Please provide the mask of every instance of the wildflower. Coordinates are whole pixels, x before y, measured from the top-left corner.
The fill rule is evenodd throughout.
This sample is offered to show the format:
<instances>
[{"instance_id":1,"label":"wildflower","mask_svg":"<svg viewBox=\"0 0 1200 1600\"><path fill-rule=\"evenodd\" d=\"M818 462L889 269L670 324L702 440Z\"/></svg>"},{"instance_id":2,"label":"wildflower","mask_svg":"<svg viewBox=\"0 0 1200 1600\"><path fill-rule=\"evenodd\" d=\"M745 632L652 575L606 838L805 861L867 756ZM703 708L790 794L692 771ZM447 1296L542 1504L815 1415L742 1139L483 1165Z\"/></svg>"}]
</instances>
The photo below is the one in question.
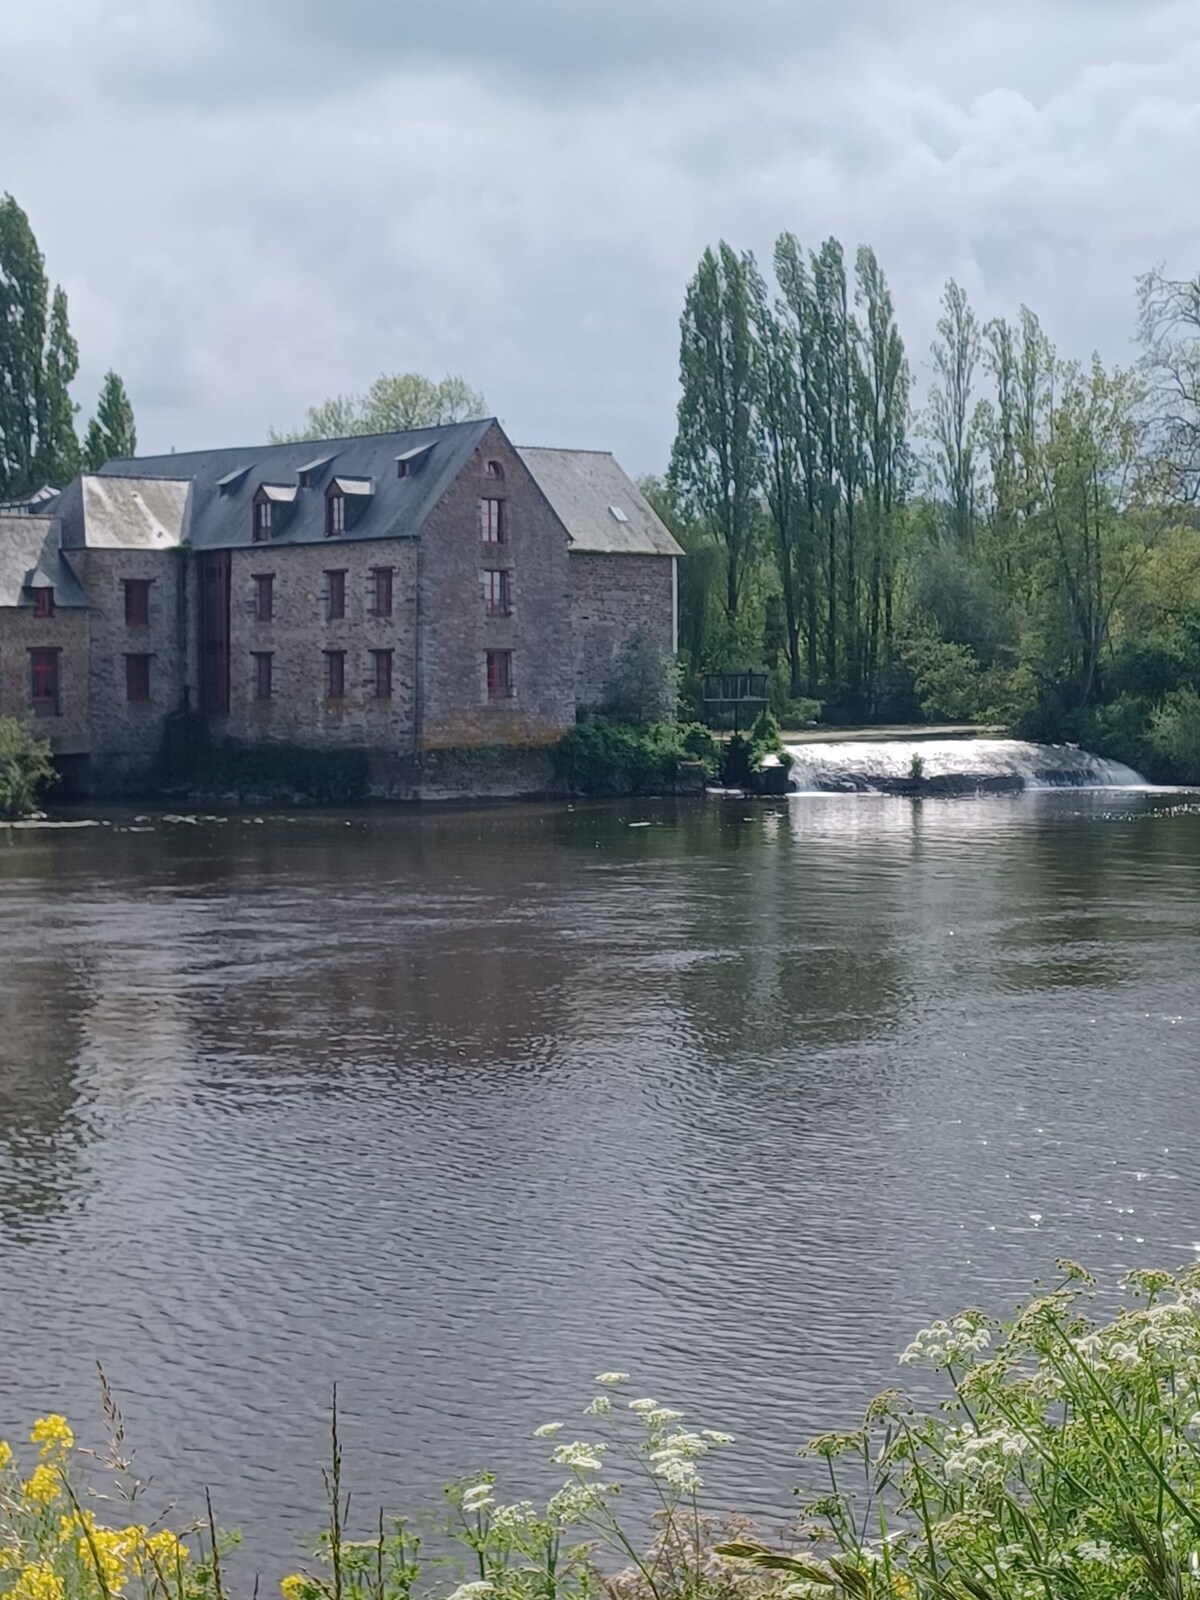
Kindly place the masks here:
<instances>
[{"instance_id":1,"label":"wildflower","mask_svg":"<svg viewBox=\"0 0 1200 1600\"><path fill-rule=\"evenodd\" d=\"M51 1413L45 1417L36 1419L29 1436L32 1443L42 1445L41 1456L44 1460L58 1450L66 1452L72 1449L74 1444L74 1434L65 1418L58 1414Z\"/></svg>"},{"instance_id":2,"label":"wildflower","mask_svg":"<svg viewBox=\"0 0 1200 1600\"><path fill-rule=\"evenodd\" d=\"M62 1478L58 1469L50 1464L43 1463L36 1466L23 1488L22 1492L26 1502L47 1506L59 1499L62 1493Z\"/></svg>"},{"instance_id":3,"label":"wildflower","mask_svg":"<svg viewBox=\"0 0 1200 1600\"><path fill-rule=\"evenodd\" d=\"M538 1520L537 1512L531 1502L523 1501L509 1505L496 1507L492 1516L492 1524L495 1529L502 1531L518 1531L536 1524Z\"/></svg>"},{"instance_id":4,"label":"wildflower","mask_svg":"<svg viewBox=\"0 0 1200 1600\"><path fill-rule=\"evenodd\" d=\"M30 1564L21 1569L9 1594L12 1600L65 1600L65 1591L63 1582L49 1563L44 1561Z\"/></svg>"},{"instance_id":5,"label":"wildflower","mask_svg":"<svg viewBox=\"0 0 1200 1600\"><path fill-rule=\"evenodd\" d=\"M541 1439L552 1437L560 1431L563 1425L561 1422L551 1422L542 1425L535 1429L533 1437Z\"/></svg>"},{"instance_id":6,"label":"wildflower","mask_svg":"<svg viewBox=\"0 0 1200 1600\"><path fill-rule=\"evenodd\" d=\"M708 1429L703 1430L703 1436L712 1443L718 1445L725 1445L735 1443L735 1437L729 1433Z\"/></svg>"},{"instance_id":7,"label":"wildflower","mask_svg":"<svg viewBox=\"0 0 1200 1600\"><path fill-rule=\"evenodd\" d=\"M484 1597L491 1595L495 1587L491 1582L484 1580L477 1580L462 1584L451 1593L447 1600L484 1600Z\"/></svg>"},{"instance_id":8,"label":"wildflower","mask_svg":"<svg viewBox=\"0 0 1200 1600\"><path fill-rule=\"evenodd\" d=\"M576 1524L584 1521L601 1500L601 1485L569 1482L548 1501L547 1512L552 1521L568 1524Z\"/></svg>"},{"instance_id":9,"label":"wildflower","mask_svg":"<svg viewBox=\"0 0 1200 1600\"><path fill-rule=\"evenodd\" d=\"M597 1373L595 1381L599 1384L608 1387L616 1387L629 1380L629 1374L624 1372L616 1371Z\"/></svg>"},{"instance_id":10,"label":"wildflower","mask_svg":"<svg viewBox=\"0 0 1200 1600\"><path fill-rule=\"evenodd\" d=\"M682 1494L694 1494L701 1488L702 1482L692 1461L679 1456L672 1455L656 1463L654 1470L657 1477Z\"/></svg>"},{"instance_id":11,"label":"wildflower","mask_svg":"<svg viewBox=\"0 0 1200 1600\"><path fill-rule=\"evenodd\" d=\"M628 1403L628 1408L638 1414L645 1415L657 1409L657 1403L649 1397L632 1400Z\"/></svg>"},{"instance_id":12,"label":"wildflower","mask_svg":"<svg viewBox=\"0 0 1200 1600\"><path fill-rule=\"evenodd\" d=\"M671 1456L692 1459L704 1454L708 1447L699 1434L680 1431L667 1437L659 1448L651 1452L650 1457L652 1461Z\"/></svg>"},{"instance_id":13,"label":"wildflower","mask_svg":"<svg viewBox=\"0 0 1200 1600\"><path fill-rule=\"evenodd\" d=\"M918 1333L900 1357L900 1363L907 1365L927 1364L936 1369L968 1364L976 1354L989 1347L991 1338L990 1332L981 1313L968 1310L948 1321L940 1320Z\"/></svg>"},{"instance_id":14,"label":"wildflower","mask_svg":"<svg viewBox=\"0 0 1200 1600\"><path fill-rule=\"evenodd\" d=\"M551 1458L555 1464L566 1466L575 1471L599 1471L601 1467L600 1457L605 1447L601 1445L591 1445L581 1441L574 1442L557 1447Z\"/></svg>"},{"instance_id":15,"label":"wildflower","mask_svg":"<svg viewBox=\"0 0 1200 1600\"><path fill-rule=\"evenodd\" d=\"M657 1427L673 1421L682 1420L684 1412L665 1407L657 1407L652 1411L644 1413L644 1420L649 1427Z\"/></svg>"},{"instance_id":16,"label":"wildflower","mask_svg":"<svg viewBox=\"0 0 1200 1600\"><path fill-rule=\"evenodd\" d=\"M312 1586L310 1582L303 1574L293 1573L280 1580L279 1588L285 1600L305 1600L305 1596L309 1593Z\"/></svg>"},{"instance_id":17,"label":"wildflower","mask_svg":"<svg viewBox=\"0 0 1200 1600\"><path fill-rule=\"evenodd\" d=\"M0 1440L0 1470L6 1469L12 1464L13 1458L12 1448L7 1441Z\"/></svg>"},{"instance_id":18,"label":"wildflower","mask_svg":"<svg viewBox=\"0 0 1200 1600\"><path fill-rule=\"evenodd\" d=\"M584 1415L590 1416L609 1415L612 1410L612 1402L610 1397L606 1395L599 1395L585 1408Z\"/></svg>"},{"instance_id":19,"label":"wildflower","mask_svg":"<svg viewBox=\"0 0 1200 1600\"><path fill-rule=\"evenodd\" d=\"M480 1511L494 1504L490 1486L486 1481L474 1486L467 1490L462 1499L462 1510L467 1513L472 1513Z\"/></svg>"},{"instance_id":20,"label":"wildflower","mask_svg":"<svg viewBox=\"0 0 1200 1600\"><path fill-rule=\"evenodd\" d=\"M1105 1564L1112 1564L1112 1545L1106 1540L1082 1540L1077 1547L1077 1553L1080 1559L1084 1561Z\"/></svg>"}]
</instances>

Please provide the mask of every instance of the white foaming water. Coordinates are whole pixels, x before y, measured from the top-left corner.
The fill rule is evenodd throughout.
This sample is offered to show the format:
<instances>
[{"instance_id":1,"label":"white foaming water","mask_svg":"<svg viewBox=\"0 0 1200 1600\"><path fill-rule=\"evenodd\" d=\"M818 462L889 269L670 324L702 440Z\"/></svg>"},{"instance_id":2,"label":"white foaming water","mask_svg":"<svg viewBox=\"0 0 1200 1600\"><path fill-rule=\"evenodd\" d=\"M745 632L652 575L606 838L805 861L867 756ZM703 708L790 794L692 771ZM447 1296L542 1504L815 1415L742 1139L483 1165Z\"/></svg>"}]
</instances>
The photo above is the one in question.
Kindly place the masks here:
<instances>
[{"instance_id":1,"label":"white foaming water","mask_svg":"<svg viewBox=\"0 0 1200 1600\"><path fill-rule=\"evenodd\" d=\"M1012 739L956 738L923 740L851 740L823 743L798 743L787 747L794 761L791 773L794 787L801 792L838 792L890 790L914 777L914 758L919 758L921 779L943 782L947 788L1044 789L1070 787L1146 788L1145 780L1129 766L1098 757L1073 745L1043 745Z\"/></svg>"}]
</instances>

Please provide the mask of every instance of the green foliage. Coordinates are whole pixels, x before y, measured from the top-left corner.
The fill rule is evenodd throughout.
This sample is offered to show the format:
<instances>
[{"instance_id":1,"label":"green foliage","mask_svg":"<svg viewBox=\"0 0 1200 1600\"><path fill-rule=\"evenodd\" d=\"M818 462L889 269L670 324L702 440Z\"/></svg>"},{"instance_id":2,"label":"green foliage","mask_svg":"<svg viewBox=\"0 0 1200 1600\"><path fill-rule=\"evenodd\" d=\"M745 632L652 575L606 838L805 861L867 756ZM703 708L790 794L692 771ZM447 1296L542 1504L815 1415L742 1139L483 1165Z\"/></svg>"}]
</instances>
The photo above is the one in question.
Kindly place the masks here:
<instances>
[{"instance_id":1,"label":"green foliage","mask_svg":"<svg viewBox=\"0 0 1200 1600\"><path fill-rule=\"evenodd\" d=\"M333 396L308 410L304 424L294 431L270 429L271 443L294 442L426 428L488 416L487 401L460 376L448 376L437 382L416 373L382 374L363 395Z\"/></svg>"},{"instance_id":2,"label":"green foliage","mask_svg":"<svg viewBox=\"0 0 1200 1600\"><path fill-rule=\"evenodd\" d=\"M1130 1303L1110 1322L1089 1316L1094 1281L1078 1265L1061 1260L1059 1285L1025 1302L1010 1320L998 1321L972 1309L919 1332L901 1359L941 1375L947 1396L936 1409L918 1407L894 1390L873 1400L859 1429L816 1437L803 1452L819 1461L825 1485L805 1507L815 1539L803 1556L773 1551L753 1540L729 1542L718 1553L777 1574L789 1596L837 1600L1007 1600L1034 1595L1056 1600L1180 1600L1194 1590L1194 1553L1200 1540L1200 1461L1195 1440L1200 1369L1200 1273L1131 1272L1124 1281Z\"/></svg>"},{"instance_id":3,"label":"green foliage","mask_svg":"<svg viewBox=\"0 0 1200 1600\"><path fill-rule=\"evenodd\" d=\"M295 796L323 803L355 802L365 797L369 775L367 758L362 751L313 750L289 745L240 745L236 743L212 743L205 720L191 713L173 718L167 723L157 765L156 786L164 790L181 789L203 794L232 795L239 800L265 798L287 800Z\"/></svg>"},{"instance_id":4,"label":"green foliage","mask_svg":"<svg viewBox=\"0 0 1200 1600\"><path fill-rule=\"evenodd\" d=\"M716 770L719 746L707 729L696 725L669 723L638 727L596 719L581 722L561 739L551 752L556 775L574 791L589 795L621 795L660 792L675 785L686 763L701 762L710 777Z\"/></svg>"},{"instance_id":5,"label":"green foliage","mask_svg":"<svg viewBox=\"0 0 1200 1600\"><path fill-rule=\"evenodd\" d=\"M605 682L601 709L609 718L639 726L670 720L675 714L679 696L679 671L675 661L650 635L639 631L626 640L613 662Z\"/></svg>"},{"instance_id":6,"label":"green foliage","mask_svg":"<svg viewBox=\"0 0 1200 1600\"><path fill-rule=\"evenodd\" d=\"M85 465L88 471L97 472L107 461L127 458L136 455L137 437L133 409L123 383L118 374L111 370L106 373L96 413L89 423L84 448Z\"/></svg>"},{"instance_id":7,"label":"green foliage","mask_svg":"<svg viewBox=\"0 0 1200 1600\"><path fill-rule=\"evenodd\" d=\"M41 790L54 779L55 773L49 744L36 738L21 724L12 718L0 716L0 820L18 820L34 812Z\"/></svg>"},{"instance_id":8,"label":"green foliage","mask_svg":"<svg viewBox=\"0 0 1200 1600\"><path fill-rule=\"evenodd\" d=\"M1168 694L1151 718L1149 740L1152 749L1167 769L1179 782L1200 784L1200 696L1194 688L1188 687L1175 690Z\"/></svg>"},{"instance_id":9,"label":"green foliage","mask_svg":"<svg viewBox=\"0 0 1200 1600\"><path fill-rule=\"evenodd\" d=\"M930 627L912 632L902 643L902 657L911 671L923 714L932 721L972 722L984 715L985 685L978 660L969 646L948 641Z\"/></svg>"},{"instance_id":10,"label":"green foliage","mask_svg":"<svg viewBox=\"0 0 1200 1600\"><path fill-rule=\"evenodd\" d=\"M924 758L917 752L913 752L910 763L910 778L915 782L921 782L925 774L925 767Z\"/></svg>"},{"instance_id":11,"label":"green foliage","mask_svg":"<svg viewBox=\"0 0 1200 1600\"><path fill-rule=\"evenodd\" d=\"M746 736L736 734L726 743L722 768L722 781L726 787L757 790L762 787L764 762L767 757L780 758L772 764L786 771L792 767L792 758L784 749L778 723L770 707L764 707Z\"/></svg>"}]
</instances>

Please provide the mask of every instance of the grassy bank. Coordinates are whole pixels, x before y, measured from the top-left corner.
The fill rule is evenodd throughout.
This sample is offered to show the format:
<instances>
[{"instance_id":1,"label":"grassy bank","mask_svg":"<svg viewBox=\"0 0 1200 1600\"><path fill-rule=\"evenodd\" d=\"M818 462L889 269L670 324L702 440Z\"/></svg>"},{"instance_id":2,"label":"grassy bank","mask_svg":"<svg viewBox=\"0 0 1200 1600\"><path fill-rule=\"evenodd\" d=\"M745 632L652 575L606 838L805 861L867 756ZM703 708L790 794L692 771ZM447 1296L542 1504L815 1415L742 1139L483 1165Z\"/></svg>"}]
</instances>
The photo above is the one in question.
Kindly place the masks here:
<instances>
[{"instance_id":1,"label":"grassy bank","mask_svg":"<svg viewBox=\"0 0 1200 1600\"><path fill-rule=\"evenodd\" d=\"M1200 1586L1200 1270L1129 1273L1115 1319L1094 1316L1094 1281L1076 1264L1060 1261L1058 1282L1029 1299L1005 1322L970 1309L920 1331L900 1357L902 1366L931 1368L944 1385L941 1405L920 1407L893 1389L872 1400L859 1428L814 1438L799 1451L811 1468L796 1508L780 1508L793 1531L778 1545L762 1542L746 1525L720 1525L706 1511L730 1435L691 1424L681 1412L637 1391L626 1373L603 1372L579 1418L548 1420L533 1433L561 1484L545 1504L507 1500L493 1475L483 1472L446 1489L443 1527L457 1560L430 1556L414 1523L382 1516L351 1538L335 1412L331 1461L324 1475L330 1517L309 1556L278 1585L285 1600L441 1600L810 1600L1187 1600ZM119 1413L106 1401L112 1444L102 1472L109 1500L91 1500L69 1425L58 1415L38 1419L21 1454L0 1444L0 1593L16 1600L221 1600L229 1593L221 1564L230 1544L217 1533L211 1509L189 1526L167 1526L146 1517L147 1487L132 1481ZM657 1507L655 1535L647 1541L633 1531L647 1502ZM121 1494L130 1520L111 1514Z\"/></svg>"}]
</instances>

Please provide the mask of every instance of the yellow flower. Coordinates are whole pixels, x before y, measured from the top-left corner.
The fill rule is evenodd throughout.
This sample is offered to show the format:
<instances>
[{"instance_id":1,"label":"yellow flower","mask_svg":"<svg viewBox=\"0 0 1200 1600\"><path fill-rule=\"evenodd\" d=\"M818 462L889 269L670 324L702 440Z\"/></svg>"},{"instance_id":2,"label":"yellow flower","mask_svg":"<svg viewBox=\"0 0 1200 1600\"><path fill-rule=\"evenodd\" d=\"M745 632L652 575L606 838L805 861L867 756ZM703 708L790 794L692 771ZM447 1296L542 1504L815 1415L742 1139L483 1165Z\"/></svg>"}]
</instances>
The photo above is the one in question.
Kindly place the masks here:
<instances>
[{"instance_id":1,"label":"yellow flower","mask_svg":"<svg viewBox=\"0 0 1200 1600\"><path fill-rule=\"evenodd\" d=\"M59 1470L54 1466L44 1463L37 1466L23 1487L23 1496L28 1503L50 1506L62 1496L63 1481Z\"/></svg>"},{"instance_id":2,"label":"yellow flower","mask_svg":"<svg viewBox=\"0 0 1200 1600\"><path fill-rule=\"evenodd\" d=\"M308 1580L302 1574L292 1574L283 1578L280 1582L280 1590L285 1600L303 1600L310 1587Z\"/></svg>"},{"instance_id":3,"label":"yellow flower","mask_svg":"<svg viewBox=\"0 0 1200 1600\"><path fill-rule=\"evenodd\" d=\"M7 1441L0 1440L0 1470L4 1470L12 1464L13 1458L13 1452L11 1447Z\"/></svg>"},{"instance_id":4,"label":"yellow flower","mask_svg":"<svg viewBox=\"0 0 1200 1600\"><path fill-rule=\"evenodd\" d=\"M67 1452L74 1446L74 1434L65 1418L58 1414L52 1413L36 1420L30 1434L30 1442L42 1445L41 1455L43 1460L57 1449Z\"/></svg>"},{"instance_id":5,"label":"yellow flower","mask_svg":"<svg viewBox=\"0 0 1200 1600\"><path fill-rule=\"evenodd\" d=\"M64 1583L55 1573L49 1563L42 1562L25 1566L19 1573L9 1594L12 1600L65 1600Z\"/></svg>"}]
</instances>

